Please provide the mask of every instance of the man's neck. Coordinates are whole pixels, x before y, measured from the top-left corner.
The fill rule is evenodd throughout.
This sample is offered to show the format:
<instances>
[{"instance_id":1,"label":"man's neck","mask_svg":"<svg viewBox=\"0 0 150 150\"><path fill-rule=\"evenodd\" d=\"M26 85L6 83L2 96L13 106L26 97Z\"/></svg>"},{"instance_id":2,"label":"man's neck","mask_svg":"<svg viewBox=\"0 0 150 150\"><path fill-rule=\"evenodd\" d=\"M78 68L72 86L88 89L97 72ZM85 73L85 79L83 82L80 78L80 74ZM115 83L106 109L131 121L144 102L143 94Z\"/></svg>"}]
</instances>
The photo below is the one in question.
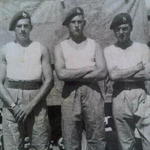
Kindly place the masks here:
<instances>
[{"instance_id":1,"label":"man's neck","mask_svg":"<svg viewBox=\"0 0 150 150\"><path fill-rule=\"evenodd\" d=\"M28 47L32 42L29 38L28 40L21 41L19 40L15 40L15 43L17 43L24 47Z\"/></svg>"},{"instance_id":2,"label":"man's neck","mask_svg":"<svg viewBox=\"0 0 150 150\"><path fill-rule=\"evenodd\" d=\"M71 36L70 38L76 43L78 44L86 40L86 38L83 34L82 36L76 37Z\"/></svg>"},{"instance_id":3,"label":"man's neck","mask_svg":"<svg viewBox=\"0 0 150 150\"><path fill-rule=\"evenodd\" d=\"M133 44L133 41L129 40L124 42L117 41L115 44L115 46L119 47L123 49L125 49L129 47Z\"/></svg>"}]
</instances>

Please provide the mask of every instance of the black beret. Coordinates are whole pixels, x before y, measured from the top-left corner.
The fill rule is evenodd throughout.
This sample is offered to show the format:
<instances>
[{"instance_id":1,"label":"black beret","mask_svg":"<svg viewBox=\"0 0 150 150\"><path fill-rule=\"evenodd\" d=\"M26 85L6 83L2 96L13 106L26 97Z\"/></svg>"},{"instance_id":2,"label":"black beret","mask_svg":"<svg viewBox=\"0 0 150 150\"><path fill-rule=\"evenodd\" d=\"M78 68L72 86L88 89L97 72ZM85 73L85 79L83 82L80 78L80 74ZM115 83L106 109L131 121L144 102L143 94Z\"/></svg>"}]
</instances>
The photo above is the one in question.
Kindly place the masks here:
<instances>
[{"instance_id":1,"label":"black beret","mask_svg":"<svg viewBox=\"0 0 150 150\"><path fill-rule=\"evenodd\" d=\"M31 19L30 14L25 11L20 11L16 13L10 22L9 26L9 30L12 31L14 30L16 25L17 21L21 19L28 18L30 21L31 23Z\"/></svg>"},{"instance_id":2,"label":"black beret","mask_svg":"<svg viewBox=\"0 0 150 150\"><path fill-rule=\"evenodd\" d=\"M111 31L112 30L118 26L122 24L129 24L132 28L132 21L131 16L127 13L120 13L114 17L112 22L110 26Z\"/></svg>"},{"instance_id":3,"label":"black beret","mask_svg":"<svg viewBox=\"0 0 150 150\"><path fill-rule=\"evenodd\" d=\"M67 13L67 14L62 24L63 25L68 25L73 17L74 17L78 15L84 15L84 10L80 7L76 7L72 9Z\"/></svg>"}]
</instances>

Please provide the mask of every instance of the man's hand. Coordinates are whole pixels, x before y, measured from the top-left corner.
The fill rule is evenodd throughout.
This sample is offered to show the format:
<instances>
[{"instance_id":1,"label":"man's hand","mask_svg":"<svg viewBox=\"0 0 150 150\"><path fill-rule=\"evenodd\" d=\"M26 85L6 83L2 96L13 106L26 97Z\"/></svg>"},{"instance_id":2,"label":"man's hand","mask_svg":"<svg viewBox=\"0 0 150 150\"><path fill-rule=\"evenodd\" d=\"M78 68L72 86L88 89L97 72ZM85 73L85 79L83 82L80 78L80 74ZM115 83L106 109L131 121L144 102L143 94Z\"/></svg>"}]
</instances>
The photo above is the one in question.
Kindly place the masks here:
<instances>
[{"instance_id":1,"label":"man's hand","mask_svg":"<svg viewBox=\"0 0 150 150\"><path fill-rule=\"evenodd\" d=\"M27 104L29 105L23 106L23 109L24 113L21 120L22 124L23 123L25 122L28 116L29 116L33 109L33 107L31 103Z\"/></svg>"},{"instance_id":2,"label":"man's hand","mask_svg":"<svg viewBox=\"0 0 150 150\"><path fill-rule=\"evenodd\" d=\"M145 68L143 62L142 61L140 62L135 66L138 72L139 71L146 69Z\"/></svg>"},{"instance_id":3,"label":"man's hand","mask_svg":"<svg viewBox=\"0 0 150 150\"><path fill-rule=\"evenodd\" d=\"M11 110L11 111L14 116L16 121L19 123L22 118L22 117L24 113L24 111L17 105L12 109Z\"/></svg>"},{"instance_id":4,"label":"man's hand","mask_svg":"<svg viewBox=\"0 0 150 150\"><path fill-rule=\"evenodd\" d=\"M24 123L31 112L32 112L33 108L31 104L30 103L26 106L23 106L23 108L20 108L17 104L12 110L12 112L15 118L18 123Z\"/></svg>"},{"instance_id":5,"label":"man's hand","mask_svg":"<svg viewBox=\"0 0 150 150\"><path fill-rule=\"evenodd\" d=\"M95 70L96 66L87 66L89 67L84 67L85 71L87 71L89 73Z\"/></svg>"}]
</instances>

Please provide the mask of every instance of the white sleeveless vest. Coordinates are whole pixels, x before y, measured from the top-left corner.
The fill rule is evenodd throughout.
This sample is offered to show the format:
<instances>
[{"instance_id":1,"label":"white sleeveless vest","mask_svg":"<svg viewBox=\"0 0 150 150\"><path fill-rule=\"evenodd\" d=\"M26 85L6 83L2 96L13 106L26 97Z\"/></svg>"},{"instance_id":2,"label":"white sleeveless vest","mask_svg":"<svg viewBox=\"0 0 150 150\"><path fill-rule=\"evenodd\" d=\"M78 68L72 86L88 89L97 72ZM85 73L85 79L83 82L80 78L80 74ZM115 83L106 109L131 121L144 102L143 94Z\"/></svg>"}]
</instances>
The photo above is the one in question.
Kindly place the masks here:
<instances>
[{"instance_id":1,"label":"white sleeveless vest","mask_svg":"<svg viewBox=\"0 0 150 150\"><path fill-rule=\"evenodd\" d=\"M69 69L74 69L90 66L94 66L95 64L95 50L96 45L94 40L88 38L87 40L79 44L76 44L75 42L67 40L63 41L61 44L62 49L65 61L66 68Z\"/></svg>"},{"instance_id":2,"label":"white sleeveless vest","mask_svg":"<svg viewBox=\"0 0 150 150\"><path fill-rule=\"evenodd\" d=\"M13 42L10 43L9 43L5 46L4 50L6 58L7 68L7 77L16 80L32 80L41 79L42 72L41 61L41 47L40 43L36 42L32 42L28 47L23 47L17 43Z\"/></svg>"}]
</instances>

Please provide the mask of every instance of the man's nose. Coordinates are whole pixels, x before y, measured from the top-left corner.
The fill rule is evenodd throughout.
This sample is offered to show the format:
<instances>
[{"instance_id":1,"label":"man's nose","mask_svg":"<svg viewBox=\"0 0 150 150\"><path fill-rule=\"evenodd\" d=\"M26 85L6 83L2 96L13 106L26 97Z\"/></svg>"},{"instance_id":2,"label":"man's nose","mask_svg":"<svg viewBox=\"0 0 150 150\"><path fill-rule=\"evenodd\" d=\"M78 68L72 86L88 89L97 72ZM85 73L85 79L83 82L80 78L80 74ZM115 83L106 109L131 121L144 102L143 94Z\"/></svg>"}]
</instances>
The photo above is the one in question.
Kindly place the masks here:
<instances>
[{"instance_id":1,"label":"man's nose","mask_svg":"<svg viewBox=\"0 0 150 150\"><path fill-rule=\"evenodd\" d=\"M124 33L123 32L123 29L119 29L120 34Z\"/></svg>"},{"instance_id":2,"label":"man's nose","mask_svg":"<svg viewBox=\"0 0 150 150\"><path fill-rule=\"evenodd\" d=\"M25 29L25 27L23 26L21 26L21 31L24 31Z\"/></svg>"},{"instance_id":3,"label":"man's nose","mask_svg":"<svg viewBox=\"0 0 150 150\"><path fill-rule=\"evenodd\" d=\"M75 22L75 27L78 27L79 25L79 23L77 22Z\"/></svg>"}]
</instances>

